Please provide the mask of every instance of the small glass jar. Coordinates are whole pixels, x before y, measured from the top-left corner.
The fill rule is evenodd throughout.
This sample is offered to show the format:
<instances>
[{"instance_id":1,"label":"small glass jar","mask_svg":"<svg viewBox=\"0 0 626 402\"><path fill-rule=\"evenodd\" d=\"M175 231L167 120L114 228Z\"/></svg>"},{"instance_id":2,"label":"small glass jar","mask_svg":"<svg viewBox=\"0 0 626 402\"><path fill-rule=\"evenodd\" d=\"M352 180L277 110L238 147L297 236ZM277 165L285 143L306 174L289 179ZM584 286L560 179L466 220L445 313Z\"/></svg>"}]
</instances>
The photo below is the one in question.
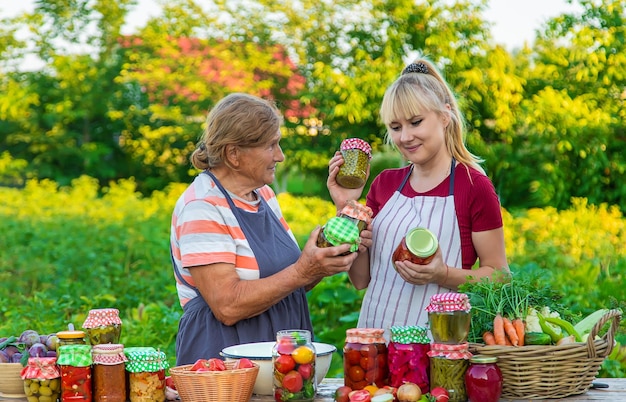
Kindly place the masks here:
<instances>
[{"instance_id":1,"label":"small glass jar","mask_svg":"<svg viewBox=\"0 0 626 402\"><path fill-rule=\"evenodd\" d=\"M311 333L307 330L283 330L277 332L276 341L272 349L273 377L273 390L276 401L314 401L317 387L315 370L316 364L316 351L311 340Z\"/></svg>"},{"instance_id":2,"label":"small glass jar","mask_svg":"<svg viewBox=\"0 0 626 402\"><path fill-rule=\"evenodd\" d=\"M338 216L349 219L355 223L356 223L359 230L359 233L365 229L370 222L371 224L373 213L371 209L355 200L348 200Z\"/></svg>"},{"instance_id":3,"label":"small glass jar","mask_svg":"<svg viewBox=\"0 0 626 402\"><path fill-rule=\"evenodd\" d=\"M364 186L367 176L367 172L371 157L371 146L365 141L359 138L349 138L342 141L340 147L340 151L343 157L344 162L340 167L336 180L339 185L345 188L354 189Z\"/></svg>"},{"instance_id":4,"label":"small glass jar","mask_svg":"<svg viewBox=\"0 0 626 402\"><path fill-rule=\"evenodd\" d=\"M466 343L456 345L446 344L440 344L432 343L431 349L428 353L430 360L430 388L442 387L448 391L449 397L449 402L467 402L467 393L465 385L465 374L468 367L471 354L468 349L468 344Z\"/></svg>"},{"instance_id":5,"label":"small glass jar","mask_svg":"<svg viewBox=\"0 0 626 402\"><path fill-rule=\"evenodd\" d=\"M165 370L169 367L165 354L151 347L133 347L123 349L127 359L126 365L126 369L129 379L129 387L128 392L130 402L165 402Z\"/></svg>"},{"instance_id":6,"label":"small glass jar","mask_svg":"<svg viewBox=\"0 0 626 402\"><path fill-rule=\"evenodd\" d=\"M350 249L348 253L357 251L360 243L360 232L356 223L347 218L337 216L329 219L319 232L316 244L320 248L336 246L343 244L350 244Z\"/></svg>"},{"instance_id":7,"label":"small glass jar","mask_svg":"<svg viewBox=\"0 0 626 402\"><path fill-rule=\"evenodd\" d=\"M85 338L85 332L78 330L68 330L66 331L61 331L56 333L59 342L59 346L70 345L86 345Z\"/></svg>"},{"instance_id":8,"label":"small glass jar","mask_svg":"<svg viewBox=\"0 0 626 402\"><path fill-rule=\"evenodd\" d=\"M375 384L378 388L388 385L389 380L388 357L388 348L383 335L385 329L373 328L355 328L346 330L346 339L343 350L344 381L344 385L348 386L353 390L362 390L366 385Z\"/></svg>"},{"instance_id":9,"label":"small glass jar","mask_svg":"<svg viewBox=\"0 0 626 402\"><path fill-rule=\"evenodd\" d=\"M110 343L115 344L119 344L122 326L122 322L119 316L119 310L112 308L106 308L104 309L94 309L89 311L89 314L82 326L85 330L88 338L91 345L104 344Z\"/></svg>"},{"instance_id":10,"label":"small glass jar","mask_svg":"<svg viewBox=\"0 0 626 402\"><path fill-rule=\"evenodd\" d=\"M122 344L102 344L100 345L94 345L92 349L93 365L93 394L95 402L126 402L127 395L125 362L127 361Z\"/></svg>"},{"instance_id":11,"label":"small glass jar","mask_svg":"<svg viewBox=\"0 0 626 402\"><path fill-rule=\"evenodd\" d=\"M411 382L419 386L423 394L429 391L429 384L430 366L428 352L430 349L430 340L427 334L427 328L416 326L391 326L390 331L391 335L388 347L388 363L391 386L397 388L406 382Z\"/></svg>"},{"instance_id":12,"label":"small glass jar","mask_svg":"<svg viewBox=\"0 0 626 402\"><path fill-rule=\"evenodd\" d=\"M497 364L497 356L476 355L471 357L469 367L465 374L465 384L468 398L470 402L499 402L502 391L503 381L502 373Z\"/></svg>"},{"instance_id":13,"label":"small glass jar","mask_svg":"<svg viewBox=\"0 0 626 402\"><path fill-rule=\"evenodd\" d=\"M432 335L434 343L447 344L460 344L466 342L469 334L471 318L471 307L467 294L452 292L447 293L442 293L433 295L430 300L430 304L425 308L428 313L429 325Z\"/></svg>"},{"instance_id":14,"label":"small glass jar","mask_svg":"<svg viewBox=\"0 0 626 402\"><path fill-rule=\"evenodd\" d=\"M429 229L419 227L412 229L404 236L392 255L392 262L395 268L395 261L403 261L407 260L413 263L423 265L430 263L434 257L439 245L437 237Z\"/></svg>"},{"instance_id":15,"label":"small glass jar","mask_svg":"<svg viewBox=\"0 0 626 402\"><path fill-rule=\"evenodd\" d=\"M29 357L27 366L22 369L21 376L24 381L24 392L29 402L56 402L60 396L61 390L61 373L57 365L57 357Z\"/></svg>"},{"instance_id":16,"label":"small glass jar","mask_svg":"<svg viewBox=\"0 0 626 402\"><path fill-rule=\"evenodd\" d=\"M59 353L57 361L61 372L61 402L73 401L90 402L93 400L92 385L92 358L90 345L67 345L59 347Z\"/></svg>"}]
</instances>

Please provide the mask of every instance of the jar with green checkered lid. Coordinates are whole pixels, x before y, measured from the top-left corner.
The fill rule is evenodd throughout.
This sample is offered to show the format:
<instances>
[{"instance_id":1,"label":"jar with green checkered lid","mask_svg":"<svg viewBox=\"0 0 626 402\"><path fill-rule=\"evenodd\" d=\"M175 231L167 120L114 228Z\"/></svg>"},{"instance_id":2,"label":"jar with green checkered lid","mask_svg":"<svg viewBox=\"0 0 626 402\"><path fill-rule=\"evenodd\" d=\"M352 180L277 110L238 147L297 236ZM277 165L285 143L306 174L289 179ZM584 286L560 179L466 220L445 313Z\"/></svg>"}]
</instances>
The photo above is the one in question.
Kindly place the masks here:
<instances>
[{"instance_id":1,"label":"jar with green checkered lid","mask_svg":"<svg viewBox=\"0 0 626 402\"><path fill-rule=\"evenodd\" d=\"M356 252L360 243L360 231L356 223L350 219L343 217L336 216L329 219L319 232L317 242L317 246L322 248L336 246L343 244L350 244L350 248L349 252Z\"/></svg>"},{"instance_id":2,"label":"jar with green checkered lid","mask_svg":"<svg viewBox=\"0 0 626 402\"><path fill-rule=\"evenodd\" d=\"M61 373L61 400L64 402L68 401L71 402L75 401L92 402L92 354L90 345L61 345L58 350L57 364L59 365Z\"/></svg>"},{"instance_id":3,"label":"jar with green checkered lid","mask_svg":"<svg viewBox=\"0 0 626 402\"><path fill-rule=\"evenodd\" d=\"M430 339L428 336L428 328L419 326L392 326L390 329L390 341L388 347L388 362L390 374L390 385L397 388L406 382L411 382L419 386L422 392L425 393L429 391L429 382L430 368L428 352L430 349Z\"/></svg>"},{"instance_id":4,"label":"jar with green checkered lid","mask_svg":"<svg viewBox=\"0 0 626 402\"><path fill-rule=\"evenodd\" d=\"M129 374L129 396L130 402L165 402L165 370L169 367L165 353L157 350L151 347L130 347L123 350L127 358L126 366L126 370Z\"/></svg>"}]
</instances>

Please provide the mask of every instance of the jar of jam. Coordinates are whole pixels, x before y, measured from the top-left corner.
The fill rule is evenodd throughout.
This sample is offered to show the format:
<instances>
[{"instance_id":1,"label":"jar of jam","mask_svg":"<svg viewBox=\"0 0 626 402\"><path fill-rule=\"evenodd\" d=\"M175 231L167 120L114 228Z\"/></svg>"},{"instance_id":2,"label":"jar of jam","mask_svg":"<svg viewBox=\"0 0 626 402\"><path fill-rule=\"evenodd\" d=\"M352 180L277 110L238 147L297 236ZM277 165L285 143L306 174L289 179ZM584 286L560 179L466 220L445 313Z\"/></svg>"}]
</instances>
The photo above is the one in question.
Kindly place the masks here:
<instances>
[{"instance_id":1,"label":"jar of jam","mask_svg":"<svg viewBox=\"0 0 626 402\"><path fill-rule=\"evenodd\" d=\"M468 343L458 344L459 345L431 343L431 349L428 353L430 360L430 388L442 387L448 391L449 397L449 402L467 402L467 394L465 384L465 374L468 367L471 356L468 347Z\"/></svg>"},{"instance_id":2,"label":"jar of jam","mask_svg":"<svg viewBox=\"0 0 626 402\"><path fill-rule=\"evenodd\" d=\"M404 236L392 255L392 262L395 268L395 261L403 261L407 260L413 263L423 265L430 263L432 260L439 246L437 237L429 230L425 228L420 227L412 229Z\"/></svg>"},{"instance_id":3,"label":"jar of jam","mask_svg":"<svg viewBox=\"0 0 626 402\"><path fill-rule=\"evenodd\" d=\"M355 328L346 330L346 339L343 351L344 381L344 385L348 386L353 390L362 390L366 385L375 384L378 388L388 385L389 380L388 357L388 349L383 335L385 329L373 328Z\"/></svg>"},{"instance_id":4,"label":"jar of jam","mask_svg":"<svg viewBox=\"0 0 626 402\"><path fill-rule=\"evenodd\" d=\"M277 332L276 341L272 350L273 374L273 388L275 401L314 401L317 387L315 374L316 362L316 352L311 340L311 333L307 330L283 330Z\"/></svg>"},{"instance_id":5,"label":"jar of jam","mask_svg":"<svg viewBox=\"0 0 626 402\"><path fill-rule=\"evenodd\" d=\"M85 330L88 338L91 345L104 344L108 343L119 344L121 334L122 322L119 316L119 310L112 308L107 308L103 309L96 309L90 310L88 316L82 326Z\"/></svg>"},{"instance_id":6,"label":"jar of jam","mask_svg":"<svg viewBox=\"0 0 626 402\"><path fill-rule=\"evenodd\" d=\"M371 223L373 213L371 209L355 200L348 200L346 204L339 214L340 217L347 218L356 223L359 230L359 233L366 228L369 223Z\"/></svg>"},{"instance_id":7,"label":"jar of jam","mask_svg":"<svg viewBox=\"0 0 626 402\"><path fill-rule=\"evenodd\" d=\"M428 352L430 349L430 340L427 333L427 328L416 326L392 326L390 329L390 341L388 347L388 363L390 379L390 385L397 388L406 382L411 382L419 386L423 394L429 392L429 377L430 373Z\"/></svg>"},{"instance_id":8,"label":"jar of jam","mask_svg":"<svg viewBox=\"0 0 626 402\"><path fill-rule=\"evenodd\" d=\"M125 362L127 361L122 344L101 344L99 345L94 345L92 349L93 365L93 394L96 402L126 402L127 395Z\"/></svg>"},{"instance_id":9,"label":"jar of jam","mask_svg":"<svg viewBox=\"0 0 626 402\"><path fill-rule=\"evenodd\" d=\"M61 401L66 402L80 401L83 402L91 402L93 398L92 389L92 357L90 345L65 345L59 347L59 354L57 360L61 373Z\"/></svg>"},{"instance_id":10,"label":"jar of jam","mask_svg":"<svg viewBox=\"0 0 626 402\"><path fill-rule=\"evenodd\" d=\"M345 243L350 244L350 249L348 253L357 251L360 243L360 232L356 223L347 218L337 216L329 219L319 232L316 244L319 248L337 246Z\"/></svg>"},{"instance_id":11,"label":"jar of jam","mask_svg":"<svg viewBox=\"0 0 626 402\"><path fill-rule=\"evenodd\" d=\"M21 377L24 381L24 392L29 402L44 402L57 401L61 392L61 373L57 365L57 357L29 357L27 366L22 369L21 373Z\"/></svg>"},{"instance_id":12,"label":"jar of jam","mask_svg":"<svg viewBox=\"0 0 626 402\"><path fill-rule=\"evenodd\" d=\"M151 347L132 347L123 349L127 359L126 365L126 369L129 379L129 388L128 390L130 402L165 402L165 370L169 367L165 354Z\"/></svg>"},{"instance_id":13,"label":"jar of jam","mask_svg":"<svg viewBox=\"0 0 626 402\"><path fill-rule=\"evenodd\" d=\"M468 337L470 327L471 315L470 316L471 307L467 294L452 292L447 293L442 293L433 295L430 300L430 304L425 308L428 313L429 325L432 335L434 343L453 344L458 344L466 342Z\"/></svg>"},{"instance_id":14,"label":"jar of jam","mask_svg":"<svg viewBox=\"0 0 626 402\"><path fill-rule=\"evenodd\" d=\"M371 157L371 146L365 141L359 138L349 138L342 141L340 147L340 151L343 157L344 162L340 167L336 177L337 184L345 188L354 189L364 186L366 181L368 169Z\"/></svg>"},{"instance_id":15,"label":"jar of jam","mask_svg":"<svg viewBox=\"0 0 626 402\"><path fill-rule=\"evenodd\" d=\"M502 373L497 365L497 356L475 355L470 358L470 364L465 374L465 384L468 398L470 402L499 402L502 391L503 381Z\"/></svg>"}]
</instances>

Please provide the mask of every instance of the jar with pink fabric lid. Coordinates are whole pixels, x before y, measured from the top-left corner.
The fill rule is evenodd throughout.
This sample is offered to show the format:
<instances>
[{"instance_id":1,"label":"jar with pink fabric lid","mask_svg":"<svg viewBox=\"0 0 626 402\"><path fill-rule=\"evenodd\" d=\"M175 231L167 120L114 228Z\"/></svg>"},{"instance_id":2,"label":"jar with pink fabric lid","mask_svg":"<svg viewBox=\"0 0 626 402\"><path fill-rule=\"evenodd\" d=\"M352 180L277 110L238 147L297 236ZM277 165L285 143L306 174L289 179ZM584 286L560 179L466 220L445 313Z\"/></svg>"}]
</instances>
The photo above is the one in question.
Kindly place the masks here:
<instances>
[{"instance_id":1,"label":"jar with pink fabric lid","mask_svg":"<svg viewBox=\"0 0 626 402\"><path fill-rule=\"evenodd\" d=\"M436 294L431 297L430 304L425 308L428 313L429 326L433 339L434 343L447 344L458 344L466 342L469 334L471 318L471 307L468 295L463 293L450 292Z\"/></svg>"},{"instance_id":2,"label":"jar with pink fabric lid","mask_svg":"<svg viewBox=\"0 0 626 402\"><path fill-rule=\"evenodd\" d=\"M473 355L469 352L469 343L455 344L457 345L432 343L431 350L427 352L430 360L430 385L431 389L441 387L447 390L449 395L449 402L467 402L467 393L465 383L465 374L469 366L469 360Z\"/></svg>"},{"instance_id":3,"label":"jar with pink fabric lid","mask_svg":"<svg viewBox=\"0 0 626 402\"><path fill-rule=\"evenodd\" d=\"M128 360L124 352L124 346L121 344L99 344L92 347L93 366L93 394L95 401L104 402L125 402L127 399L126 374L125 364Z\"/></svg>"},{"instance_id":4,"label":"jar with pink fabric lid","mask_svg":"<svg viewBox=\"0 0 626 402\"><path fill-rule=\"evenodd\" d=\"M60 397L61 391L61 373L57 363L57 357L29 357L27 366L22 369L21 373L21 377L24 381L24 393L26 394L28 401L36 401L40 402L47 401L55 401Z\"/></svg>"},{"instance_id":5,"label":"jar with pink fabric lid","mask_svg":"<svg viewBox=\"0 0 626 402\"><path fill-rule=\"evenodd\" d=\"M345 188L353 189L361 187L365 184L368 169L371 157L371 146L365 141L359 138L348 138L343 140L340 146L340 151L345 162L340 166L339 172L337 173L336 180L339 185Z\"/></svg>"},{"instance_id":6,"label":"jar with pink fabric lid","mask_svg":"<svg viewBox=\"0 0 626 402\"><path fill-rule=\"evenodd\" d=\"M348 386L353 390L362 390L365 386L373 384L380 388L388 384L389 380L388 357L388 348L384 336L384 329L376 328L353 328L347 330L345 344L343 349L344 381L344 385Z\"/></svg>"},{"instance_id":7,"label":"jar with pink fabric lid","mask_svg":"<svg viewBox=\"0 0 626 402\"><path fill-rule=\"evenodd\" d=\"M371 224L373 212L370 207L366 206L355 200L348 200L345 205L339 213L339 217L343 217L349 219L355 223L359 229L359 233L365 229L370 222Z\"/></svg>"},{"instance_id":8,"label":"jar with pink fabric lid","mask_svg":"<svg viewBox=\"0 0 626 402\"><path fill-rule=\"evenodd\" d=\"M118 344L121 336L122 322L119 315L119 310L112 308L106 308L102 309L91 309L86 319L82 326L86 333L91 345L106 344Z\"/></svg>"}]
</instances>

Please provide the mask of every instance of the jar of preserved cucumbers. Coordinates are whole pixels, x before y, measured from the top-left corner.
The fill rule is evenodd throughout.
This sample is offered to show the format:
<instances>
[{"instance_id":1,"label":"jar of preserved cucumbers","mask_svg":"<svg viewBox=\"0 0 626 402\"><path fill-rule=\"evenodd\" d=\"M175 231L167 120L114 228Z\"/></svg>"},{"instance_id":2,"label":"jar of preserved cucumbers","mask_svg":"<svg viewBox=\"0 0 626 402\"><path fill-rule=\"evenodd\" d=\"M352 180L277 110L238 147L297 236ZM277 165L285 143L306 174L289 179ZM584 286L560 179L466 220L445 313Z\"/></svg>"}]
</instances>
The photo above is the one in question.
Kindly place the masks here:
<instances>
[{"instance_id":1,"label":"jar of preserved cucumbers","mask_svg":"<svg viewBox=\"0 0 626 402\"><path fill-rule=\"evenodd\" d=\"M319 232L316 244L320 248L336 246L343 244L350 244L350 249L348 253L357 251L360 243L360 232L356 223L350 219L342 217L336 216L329 219Z\"/></svg>"},{"instance_id":2,"label":"jar of preserved cucumbers","mask_svg":"<svg viewBox=\"0 0 626 402\"><path fill-rule=\"evenodd\" d=\"M60 346L67 345L86 345L85 338L85 332L83 331L70 329L66 331L60 331L56 333Z\"/></svg>"},{"instance_id":3,"label":"jar of preserved cucumbers","mask_svg":"<svg viewBox=\"0 0 626 402\"><path fill-rule=\"evenodd\" d=\"M423 394L429 392L429 384L430 366L428 352L430 349L430 340L427 333L427 328L418 326L392 326L390 329L390 341L388 347L388 363L390 378L390 385L397 388L406 382L411 382L419 386Z\"/></svg>"},{"instance_id":4,"label":"jar of preserved cucumbers","mask_svg":"<svg viewBox=\"0 0 626 402\"><path fill-rule=\"evenodd\" d=\"M467 402L467 393L465 383L465 373L468 368L471 355L468 348L468 343L456 344L458 345L431 343L431 349L428 353L430 361L430 388L442 387L448 391L449 397L449 402Z\"/></svg>"},{"instance_id":5,"label":"jar of preserved cucumbers","mask_svg":"<svg viewBox=\"0 0 626 402\"><path fill-rule=\"evenodd\" d=\"M29 357L27 366L22 369L21 376L24 381L24 392L29 402L56 402L60 396L61 390L61 373L57 365L57 357Z\"/></svg>"},{"instance_id":6,"label":"jar of preserved cucumbers","mask_svg":"<svg viewBox=\"0 0 626 402\"><path fill-rule=\"evenodd\" d=\"M375 384L378 388L388 385L389 380L388 361L388 350L384 336L384 329L374 328L353 328L346 331L346 341L343 349L344 385L348 386L353 390L362 390L366 385Z\"/></svg>"},{"instance_id":7,"label":"jar of preserved cucumbers","mask_svg":"<svg viewBox=\"0 0 626 402\"><path fill-rule=\"evenodd\" d=\"M342 187L352 189L364 186L367 176L367 172L371 157L371 146L365 141L359 138L349 138L342 141L340 147L340 151L343 157L344 161L340 168L336 178L337 183Z\"/></svg>"},{"instance_id":8,"label":"jar of preserved cucumbers","mask_svg":"<svg viewBox=\"0 0 626 402\"><path fill-rule=\"evenodd\" d=\"M61 401L66 402L80 401L83 402L91 402L93 398L92 389L92 357L90 345L65 345L59 347L59 354L57 360L61 373Z\"/></svg>"},{"instance_id":9,"label":"jar of preserved cucumbers","mask_svg":"<svg viewBox=\"0 0 626 402\"><path fill-rule=\"evenodd\" d=\"M369 223L371 223L373 213L371 209L367 206L362 204L355 200L348 200L346 204L339 214L340 217L347 218L356 223L359 230L359 233L366 228Z\"/></svg>"},{"instance_id":10,"label":"jar of preserved cucumbers","mask_svg":"<svg viewBox=\"0 0 626 402\"><path fill-rule=\"evenodd\" d=\"M82 326L85 330L88 338L91 345L104 344L110 343L114 344L118 344L121 336L122 322L119 315L119 310L112 308L105 308L103 309L96 309L90 310L88 316Z\"/></svg>"},{"instance_id":11,"label":"jar of preserved cucumbers","mask_svg":"<svg viewBox=\"0 0 626 402\"><path fill-rule=\"evenodd\" d=\"M169 366L165 353L157 350L151 347L132 347L123 349L127 359L126 365L126 369L129 379L129 387L128 392L130 402L165 402L165 371Z\"/></svg>"},{"instance_id":12,"label":"jar of preserved cucumbers","mask_svg":"<svg viewBox=\"0 0 626 402\"><path fill-rule=\"evenodd\" d=\"M314 401L317 387L315 374L316 360L316 351L312 343L310 330L283 330L277 332L275 345L272 350L273 376L273 388L275 400L280 401Z\"/></svg>"},{"instance_id":13,"label":"jar of preserved cucumbers","mask_svg":"<svg viewBox=\"0 0 626 402\"><path fill-rule=\"evenodd\" d=\"M126 376L125 363L127 359L124 353L124 347L120 344L99 344L92 347L93 367L93 391L95 402L125 402L127 399Z\"/></svg>"},{"instance_id":14,"label":"jar of preserved cucumbers","mask_svg":"<svg viewBox=\"0 0 626 402\"><path fill-rule=\"evenodd\" d=\"M467 294L462 293L448 292L433 295L430 300L430 304L425 308L428 313L429 326L434 343L451 344L458 344L466 342L469 334L471 317L470 315L471 307Z\"/></svg>"}]
</instances>

